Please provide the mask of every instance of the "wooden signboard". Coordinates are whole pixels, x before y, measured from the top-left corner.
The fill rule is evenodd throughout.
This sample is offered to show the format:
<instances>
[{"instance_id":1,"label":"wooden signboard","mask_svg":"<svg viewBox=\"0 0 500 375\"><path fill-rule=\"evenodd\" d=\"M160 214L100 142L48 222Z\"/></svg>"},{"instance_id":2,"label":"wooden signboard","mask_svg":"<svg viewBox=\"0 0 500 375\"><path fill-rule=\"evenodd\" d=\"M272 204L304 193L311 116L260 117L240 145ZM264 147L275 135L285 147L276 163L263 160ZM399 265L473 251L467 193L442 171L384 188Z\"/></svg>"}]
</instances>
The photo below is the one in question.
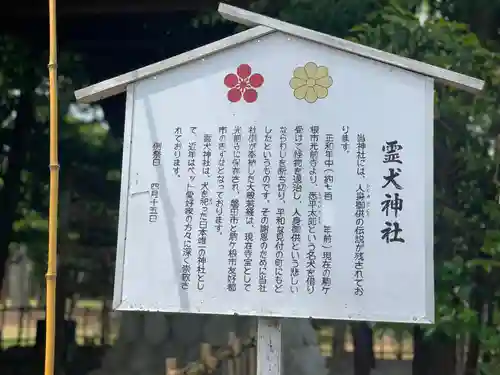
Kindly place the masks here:
<instances>
[{"instance_id":1,"label":"wooden signboard","mask_svg":"<svg viewBox=\"0 0 500 375\"><path fill-rule=\"evenodd\" d=\"M127 94L118 246L114 300L115 309L210 314L239 314L259 317L259 373L278 374L280 366L280 330L278 318L285 317L423 323L434 321L433 229L433 121L434 81L439 81L473 91L481 90L483 82L460 74L390 54L223 4L218 9L224 17L255 27L212 44L77 91L77 98L88 103L126 90Z\"/></svg>"}]
</instances>

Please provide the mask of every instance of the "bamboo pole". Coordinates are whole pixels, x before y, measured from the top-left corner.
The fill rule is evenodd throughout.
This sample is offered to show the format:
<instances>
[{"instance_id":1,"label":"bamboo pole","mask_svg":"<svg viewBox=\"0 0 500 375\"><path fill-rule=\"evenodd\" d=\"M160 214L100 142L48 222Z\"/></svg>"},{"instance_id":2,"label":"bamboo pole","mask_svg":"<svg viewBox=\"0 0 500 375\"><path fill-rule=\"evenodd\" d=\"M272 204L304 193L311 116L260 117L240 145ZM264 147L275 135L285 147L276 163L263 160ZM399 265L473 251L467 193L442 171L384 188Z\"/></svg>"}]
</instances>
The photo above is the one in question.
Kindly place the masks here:
<instances>
[{"instance_id":1,"label":"bamboo pole","mask_svg":"<svg viewBox=\"0 0 500 375\"><path fill-rule=\"evenodd\" d=\"M55 343L55 313L57 258L57 230L58 208L59 173L58 152L58 118L57 49L56 8L56 0L49 0L49 62L48 66L49 76L50 98L50 190L49 217L48 250L48 264L46 276L46 333L45 362L44 375L54 375Z\"/></svg>"}]
</instances>

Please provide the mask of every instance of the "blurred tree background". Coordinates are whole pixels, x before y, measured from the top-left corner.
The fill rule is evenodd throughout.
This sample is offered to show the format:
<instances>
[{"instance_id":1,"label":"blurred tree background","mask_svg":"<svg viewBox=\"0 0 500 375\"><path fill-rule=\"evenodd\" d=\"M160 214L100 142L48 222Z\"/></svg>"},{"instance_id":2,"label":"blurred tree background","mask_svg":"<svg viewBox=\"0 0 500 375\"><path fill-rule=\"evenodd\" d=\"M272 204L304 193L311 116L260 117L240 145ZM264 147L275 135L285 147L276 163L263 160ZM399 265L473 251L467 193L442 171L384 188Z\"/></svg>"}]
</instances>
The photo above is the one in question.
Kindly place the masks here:
<instances>
[{"instance_id":1,"label":"blurred tree background","mask_svg":"<svg viewBox=\"0 0 500 375\"><path fill-rule=\"evenodd\" d=\"M250 9L316 30L486 80L485 92L475 96L436 84L435 115L435 267L437 324L431 327L411 327L414 343L413 375L453 375L500 374L500 75L500 0L260 0L247 5ZM110 98L96 106L75 105L73 97L74 89L174 55L231 34L238 30L235 25L221 21L209 6L159 15L145 12L120 17L91 15L61 19L60 84L60 150L61 178L59 248L60 254L59 301L83 294L86 298L109 299L112 288L120 177L124 104L123 97ZM0 290L9 253L20 244L25 245L35 265L35 274L42 289L46 264L48 197L48 107L46 18L29 19L22 26L4 16L4 22L0 43ZM371 368L361 366L355 375L369 374ZM360 359L366 350L357 346Z\"/></svg>"}]
</instances>

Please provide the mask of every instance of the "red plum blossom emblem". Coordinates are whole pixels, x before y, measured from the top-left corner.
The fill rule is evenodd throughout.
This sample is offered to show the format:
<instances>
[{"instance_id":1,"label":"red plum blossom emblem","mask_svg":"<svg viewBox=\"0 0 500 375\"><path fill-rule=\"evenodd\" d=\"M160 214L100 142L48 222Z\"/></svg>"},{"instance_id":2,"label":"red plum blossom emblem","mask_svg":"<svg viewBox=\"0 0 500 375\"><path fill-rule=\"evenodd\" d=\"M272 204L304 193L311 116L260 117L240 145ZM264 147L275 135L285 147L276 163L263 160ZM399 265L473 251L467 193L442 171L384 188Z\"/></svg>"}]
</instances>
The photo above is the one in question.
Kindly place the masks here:
<instances>
[{"instance_id":1,"label":"red plum blossom emblem","mask_svg":"<svg viewBox=\"0 0 500 375\"><path fill-rule=\"evenodd\" d=\"M230 89L227 94L228 100L233 103L238 102L243 98L244 101L251 104L257 100L258 94L256 89L262 86L264 82L264 78L261 74L257 73L252 74L252 68L247 64L241 64L237 69L236 74L232 73L226 75L224 79L224 84Z\"/></svg>"}]
</instances>

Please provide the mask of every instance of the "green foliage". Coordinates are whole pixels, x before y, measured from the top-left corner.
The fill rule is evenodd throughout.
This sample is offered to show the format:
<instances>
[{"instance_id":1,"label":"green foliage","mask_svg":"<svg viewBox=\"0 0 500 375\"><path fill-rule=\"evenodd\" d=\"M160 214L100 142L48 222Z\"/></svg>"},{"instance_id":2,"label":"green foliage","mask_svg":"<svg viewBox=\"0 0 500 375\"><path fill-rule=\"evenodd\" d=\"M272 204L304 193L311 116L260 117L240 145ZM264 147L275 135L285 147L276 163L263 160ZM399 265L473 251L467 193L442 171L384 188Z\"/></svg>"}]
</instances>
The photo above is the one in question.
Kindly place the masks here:
<instances>
[{"instance_id":1,"label":"green foliage","mask_svg":"<svg viewBox=\"0 0 500 375\"><path fill-rule=\"evenodd\" d=\"M436 304L437 324L426 329L428 338L444 335L479 339L483 356L481 369L484 373L499 374L500 336L497 331L500 317L500 190L500 36L499 32L500 0L331 0L259 0L252 3L251 10L400 55L486 80L486 91L477 96L436 83L435 103L435 244ZM68 192L70 199L91 220L83 221L80 213L66 221L63 239L71 244L78 244L94 249L104 246L113 246L115 240L120 160L120 144L110 133L94 107L80 107L80 113L85 113L84 120L68 109L72 100L72 91L84 78L75 55L63 54L61 61L61 174L62 190ZM47 121L48 117L46 72L38 70L41 65L19 42L0 38L0 116L4 124L0 128L0 156L12 141L13 117L17 103L16 91L23 87L27 72L41 81L35 109L38 124L33 129L36 139L21 177L22 200L18 205L14 240L28 243L34 259L45 268L48 191L48 142ZM68 263L90 272L102 283L109 284L110 255L105 252L74 251L67 259ZM216 24L222 20L214 12L197 17L193 22L194 26ZM0 190L4 170L0 165Z\"/></svg>"},{"instance_id":2,"label":"green foliage","mask_svg":"<svg viewBox=\"0 0 500 375\"><path fill-rule=\"evenodd\" d=\"M499 295L497 291L500 280L500 208L498 198L498 171L500 160L497 142L500 131L500 56L493 47L496 40L482 39L470 31L469 20L473 29L481 28L473 14L466 15L464 10L471 2L453 0L423 4L419 1L381 1L289 0L271 4L263 0L257 2L254 8L285 20L390 52L484 79L487 85L485 92L477 97L462 91L437 84L435 104L435 263L437 298L436 304L437 325L429 328L427 334L431 335L437 330L451 336L466 335L479 338L483 352L498 356L500 337L497 331ZM495 308L494 321L486 322L483 318L483 308ZM499 5L497 1L481 5L492 11ZM460 14L456 22L442 17L445 12L448 17ZM482 301L479 312L474 303L479 297ZM492 363L482 365L485 372Z\"/></svg>"},{"instance_id":3,"label":"green foliage","mask_svg":"<svg viewBox=\"0 0 500 375\"><path fill-rule=\"evenodd\" d=\"M62 51L59 55L59 135L60 191L59 250L63 263L79 272L85 271L88 279L102 281L101 290L109 289L111 264L109 254L97 250L115 243L121 154L120 142L110 134L108 125L104 123L99 108L74 105L74 89L83 85L85 75L78 56ZM49 185L49 136L48 125L49 119L47 65L47 54L38 55L24 43L7 37L0 37L0 125L0 193L5 200L7 189L20 190L22 199L16 202L11 243L26 243L30 258L35 261L35 273L42 285L46 268ZM26 160L18 183L8 186L2 186L4 174L9 170L8 156L14 141L12 135L18 126L28 126L34 140L26 149L21 150ZM34 122L30 124L18 124L16 120L20 94L28 90L33 90L32 110L34 115ZM87 216L89 210L93 215L98 211L100 227L96 230L94 224L81 219ZM83 246L94 251L78 251ZM75 202L80 202L78 210L74 210Z\"/></svg>"},{"instance_id":4,"label":"green foliage","mask_svg":"<svg viewBox=\"0 0 500 375\"><path fill-rule=\"evenodd\" d=\"M500 272L500 233L498 229L500 210L496 177L499 162L496 146L500 123L499 110L500 56L485 47L475 34L471 33L467 25L432 16L424 24L412 13L393 4L368 17L366 22L353 28L354 39L365 44L483 79L488 83L485 93L475 97L463 92L440 86L436 90L435 125L435 197L435 241L437 304L437 326L430 329L429 334L438 329L451 336L468 334L479 338L484 352L497 353L500 339L493 321L485 325L482 309L478 312L470 299L477 298L489 299L490 308L497 305L498 297L489 292L497 288Z\"/></svg>"}]
</instances>

